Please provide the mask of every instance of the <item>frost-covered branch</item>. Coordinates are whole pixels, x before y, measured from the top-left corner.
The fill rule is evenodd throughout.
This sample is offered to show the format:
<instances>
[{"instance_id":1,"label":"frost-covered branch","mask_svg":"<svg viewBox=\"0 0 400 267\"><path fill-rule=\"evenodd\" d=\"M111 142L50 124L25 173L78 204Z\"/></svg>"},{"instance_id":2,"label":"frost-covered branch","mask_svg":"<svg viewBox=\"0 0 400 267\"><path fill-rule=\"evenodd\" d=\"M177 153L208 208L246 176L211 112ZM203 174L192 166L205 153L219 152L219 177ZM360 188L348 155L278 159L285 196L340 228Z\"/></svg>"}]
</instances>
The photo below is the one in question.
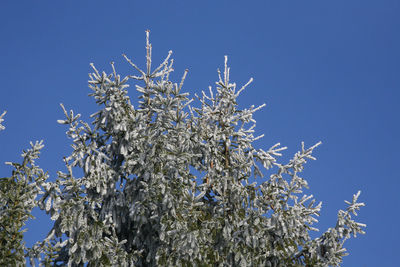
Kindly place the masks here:
<instances>
[{"instance_id":1,"label":"frost-covered branch","mask_svg":"<svg viewBox=\"0 0 400 267\"><path fill-rule=\"evenodd\" d=\"M2 124L2 122L5 120L3 118L6 113L6 112L5 110L2 114L1 116L0 114L0 131L5 129L5 128Z\"/></svg>"}]
</instances>

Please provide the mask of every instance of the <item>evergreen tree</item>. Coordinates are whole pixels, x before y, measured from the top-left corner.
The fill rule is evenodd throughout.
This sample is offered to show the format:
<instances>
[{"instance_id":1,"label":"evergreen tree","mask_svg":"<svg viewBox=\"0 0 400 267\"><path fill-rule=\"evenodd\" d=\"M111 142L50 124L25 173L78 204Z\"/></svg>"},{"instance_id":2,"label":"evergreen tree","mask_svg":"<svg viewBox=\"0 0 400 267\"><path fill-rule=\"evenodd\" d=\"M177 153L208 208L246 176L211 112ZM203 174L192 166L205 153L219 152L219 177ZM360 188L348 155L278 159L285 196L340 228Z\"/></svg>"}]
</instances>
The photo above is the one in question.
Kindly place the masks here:
<instances>
[{"instance_id":1,"label":"evergreen tree","mask_svg":"<svg viewBox=\"0 0 400 267\"><path fill-rule=\"evenodd\" d=\"M47 174L35 164L35 160L39 157L40 151L43 147L42 142L36 142L34 145L31 141L31 148L22 153L23 163L14 163L6 162L6 164L13 166L12 177L0 178L0 266L21 266L25 264L25 254L26 248L23 239L23 234L26 230L21 230L25 223L30 218L34 218L31 214L32 209L38 205L37 196L42 192L40 189L41 185L47 178ZM4 120L5 111L0 117L0 131L6 128L1 124Z\"/></svg>"},{"instance_id":2,"label":"evergreen tree","mask_svg":"<svg viewBox=\"0 0 400 267\"><path fill-rule=\"evenodd\" d=\"M1 259L13 253L15 262L24 263L23 251L35 265L35 259L48 266L184 266L338 266L346 254L343 241L362 232L365 225L354 221L351 216L364 204L356 202L360 193L355 194L345 211L339 210L336 225L314 240L309 236L321 208L312 195L303 195L303 188L307 188L307 181L299 176L307 160L314 159L312 152L320 143L307 148L302 143L301 148L288 163L278 163L277 158L284 149L279 143L266 150L254 148L252 143L259 138L253 135L255 124L252 114L263 106L238 109L237 98L252 80L239 89L231 82L226 57L223 74L218 71L219 78L215 89L196 97L200 105L192 106L193 99L181 91L187 70L179 84L168 80L172 69L171 51L159 66L153 69L151 57L152 49L147 31L146 55L146 67L143 71L124 55L127 61L139 73L122 78L117 74L113 62L111 74L100 72L91 64L94 72L90 74L89 86L100 110L92 115L92 124L79 120L80 116L62 107L66 118L57 122L69 126L67 134L72 141L73 153L65 158L66 172L58 172L57 181L49 182L45 173L34 164L42 144L36 142L24 155L23 164L12 164L15 169L11 178L3 178L0 197L2 201L1 213ZM33 248L26 249L22 242L21 224L35 205L46 211L55 222L46 239L35 244ZM127 89L129 80L136 80L136 89L140 93L138 107L131 104ZM76 168L81 168L83 175L75 176ZM40 200L36 201L36 194L41 194ZM21 194L11 194L6 192L21 192ZM262 178L267 172L270 178ZM19 223L14 225L11 218Z\"/></svg>"}]
</instances>

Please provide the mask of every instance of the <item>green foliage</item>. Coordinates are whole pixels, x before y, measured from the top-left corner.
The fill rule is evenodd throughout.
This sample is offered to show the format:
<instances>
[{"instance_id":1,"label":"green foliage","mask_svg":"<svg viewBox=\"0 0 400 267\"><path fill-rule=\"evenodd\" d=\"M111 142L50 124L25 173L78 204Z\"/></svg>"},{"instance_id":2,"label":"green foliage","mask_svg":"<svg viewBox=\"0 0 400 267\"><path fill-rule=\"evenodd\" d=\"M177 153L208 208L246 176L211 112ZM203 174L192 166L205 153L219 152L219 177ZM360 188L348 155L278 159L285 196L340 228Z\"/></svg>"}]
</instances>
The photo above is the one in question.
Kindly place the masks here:
<instances>
[{"instance_id":1,"label":"green foliage","mask_svg":"<svg viewBox=\"0 0 400 267\"><path fill-rule=\"evenodd\" d=\"M11 177L4 178L0 178L0 198L1 202L0 211L0 266L21 266L25 264L25 252L26 248L23 239L23 234L25 230L22 229L28 219L33 217L31 214L32 209L37 205L36 196L41 193L40 188L42 183L46 180L47 176L42 170L33 163L39 156L40 150L43 146L41 142L37 142L34 144L31 143L31 148L22 153L23 160L22 164L14 163L7 163L14 167Z\"/></svg>"}]
</instances>

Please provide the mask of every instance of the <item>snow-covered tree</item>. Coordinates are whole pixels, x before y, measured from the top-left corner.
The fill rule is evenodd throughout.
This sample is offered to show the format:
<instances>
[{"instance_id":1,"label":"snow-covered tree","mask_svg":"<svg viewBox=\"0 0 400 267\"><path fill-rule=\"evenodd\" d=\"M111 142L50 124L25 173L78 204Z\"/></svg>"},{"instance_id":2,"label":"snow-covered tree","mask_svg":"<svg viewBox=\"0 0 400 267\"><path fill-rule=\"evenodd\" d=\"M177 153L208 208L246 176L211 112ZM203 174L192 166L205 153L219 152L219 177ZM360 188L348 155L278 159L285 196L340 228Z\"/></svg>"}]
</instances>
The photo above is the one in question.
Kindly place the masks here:
<instances>
[{"instance_id":1,"label":"snow-covered tree","mask_svg":"<svg viewBox=\"0 0 400 267\"><path fill-rule=\"evenodd\" d=\"M16 216L28 216L30 209L36 204L50 215L55 224L46 239L27 249L22 246L15 248L21 261L24 248L33 265L39 260L43 265L95 266L338 266L345 255L344 240L363 232L365 225L354 221L351 216L364 204L356 202L360 192L353 196L345 211L339 210L337 224L317 238L309 237L322 206L310 195L305 195L302 190L308 187L306 180L299 176L307 160L314 159L312 152L320 143L306 148L302 142L300 151L287 163L278 163L277 159L285 148L278 143L266 150L253 147L253 142L263 136L254 136L255 121L252 114L263 106L238 109L237 98L253 79L239 89L231 81L226 57L223 72L218 71L217 87L192 98L182 90L187 70L178 84L169 80L173 62L171 52L159 66L153 69L151 56L152 50L147 31L146 53L146 66L143 71L124 55L128 62L138 74L120 78L112 62L112 73L99 72L91 63L94 72L90 74L89 86L100 110L93 114L92 124L79 120L80 115L69 112L61 105L66 117L58 122L68 126L67 136L72 140L72 154L64 158L67 171L59 173L56 181L47 181L47 175L33 163L43 144L32 144L32 148L23 154L24 164L12 164L15 168L12 178L8 178L7 186L13 186L12 179L27 200L21 208L8 204L2 205L1 212L21 211ZM137 108L131 103L127 89L133 79L140 95ZM8 219L2 228L2 238L8 242L10 237L3 238L3 229L9 229ZM1 200L12 198L2 189ZM19 232L20 226L15 224L9 231ZM36 201L36 194L41 194L40 201ZM77 176L77 167L82 170Z\"/></svg>"}]
</instances>

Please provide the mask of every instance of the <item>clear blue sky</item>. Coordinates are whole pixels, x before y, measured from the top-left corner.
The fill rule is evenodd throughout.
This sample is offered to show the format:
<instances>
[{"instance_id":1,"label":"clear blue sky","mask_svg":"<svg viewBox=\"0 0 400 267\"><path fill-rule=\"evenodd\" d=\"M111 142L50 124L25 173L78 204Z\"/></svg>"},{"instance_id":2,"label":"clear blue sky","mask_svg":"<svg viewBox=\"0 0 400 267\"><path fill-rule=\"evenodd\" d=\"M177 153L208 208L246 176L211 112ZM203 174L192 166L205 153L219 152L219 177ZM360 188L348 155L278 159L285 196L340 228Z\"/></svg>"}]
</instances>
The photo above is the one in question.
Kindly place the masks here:
<instances>
[{"instance_id":1,"label":"clear blue sky","mask_svg":"<svg viewBox=\"0 0 400 267\"><path fill-rule=\"evenodd\" d=\"M400 2L395 0L277 1L22 1L1 0L0 5L0 72L1 86L0 111L7 110L5 121L6 130L0 133L0 176L10 176L10 169L2 163L8 161L20 161L20 153L31 141L44 139L46 145L39 163L54 178L57 170L63 170L62 157L70 152L70 142L65 135L66 128L55 121L64 117L59 103L82 114L86 120L97 110L94 101L88 97L87 75L91 61L101 70L112 71L108 63L115 60L117 69L123 75L132 74L132 70L120 55L124 52L139 65L144 66L145 29L150 29L155 63L161 60L170 49L174 51L175 73L172 78L178 81L185 68L190 70L184 90L194 93L213 85L217 77L216 69L223 66L223 56L228 54L232 79L242 86L252 76L255 80L239 100L242 107L266 103L267 107L256 114L257 133L266 135L256 146L267 148L278 141L289 148L285 155L290 156L298 150L302 140L311 145L321 140L323 144L314 152L318 160L307 164L304 174L310 185L309 192L324 203L318 227L323 231L335 225L337 210L345 207L343 200L348 200L360 189L362 193L360 199L367 204L359 213L359 220L367 224L367 234L346 242L351 255L344 258L344 266L398 266L399 233L400 179L397 169L400 146L399 108L400 70ZM44 215L34 212L39 218L29 223L26 239L29 245L46 234L50 224ZM136 93L131 88L132 102L136 103Z\"/></svg>"}]
</instances>

